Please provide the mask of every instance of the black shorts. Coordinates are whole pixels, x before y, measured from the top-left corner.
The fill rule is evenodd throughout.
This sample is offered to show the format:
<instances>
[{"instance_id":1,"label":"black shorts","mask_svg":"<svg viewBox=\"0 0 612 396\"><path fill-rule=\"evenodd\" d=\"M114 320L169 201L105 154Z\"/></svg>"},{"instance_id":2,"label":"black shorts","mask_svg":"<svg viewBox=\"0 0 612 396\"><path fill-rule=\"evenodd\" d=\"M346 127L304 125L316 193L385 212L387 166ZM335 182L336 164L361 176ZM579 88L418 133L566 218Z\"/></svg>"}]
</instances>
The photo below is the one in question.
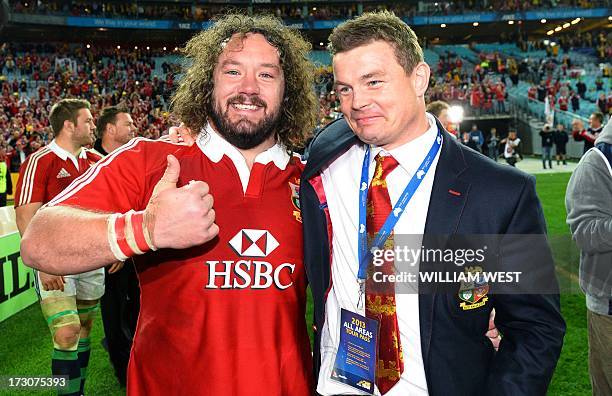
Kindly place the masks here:
<instances>
[{"instance_id":1,"label":"black shorts","mask_svg":"<svg viewBox=\"0 0 612 396\"><path fill-rule=\"evenodd\" d=\"M562 145L556 145L556 154L559 155L565 155L566 153L566 145L564 144Z\"/></svg>"}]
</instances>

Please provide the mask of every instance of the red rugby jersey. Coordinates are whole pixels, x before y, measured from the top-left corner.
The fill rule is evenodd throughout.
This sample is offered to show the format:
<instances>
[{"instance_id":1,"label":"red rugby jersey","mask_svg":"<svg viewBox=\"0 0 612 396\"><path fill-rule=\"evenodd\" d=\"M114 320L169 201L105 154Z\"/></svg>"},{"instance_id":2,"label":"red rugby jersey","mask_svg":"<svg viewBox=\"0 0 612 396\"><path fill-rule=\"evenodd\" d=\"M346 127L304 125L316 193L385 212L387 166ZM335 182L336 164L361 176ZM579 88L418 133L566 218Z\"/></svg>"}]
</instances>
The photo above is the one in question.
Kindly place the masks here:
<instances>
[{"instance_id":1,"label":"red rugby jersey","mask_svg":"<svg viewBox=\"0 0 612 396\"><path fill-rule=\"evenodd\" d=\"M20 168L14 202L15 207L37 202L44 203L48 202L62 191L74 180L102 158L99 154L87 149L83 148L77 158L52 141L49 145L41 148L27 157L25 161Z\"/></svg>"},{"instance_id":2,"label":"red rugby jersey","mask_svg":"<svg viewBox=\"0 0 612 396\"><path fill-rule=\"evenodd\" d=\"M128 371L128 393L132 395L202 394L219 395L309 395L312 389L311 352L305 324L306 278L302 258L302 228L297 196L302 165L297 157L291 157L278 145L259 155L250 173L240 153L214 132L200 136L193 147L166 142L136 139L109 155L51 203L112 212L145 209L153 189L164 173L168 153L176 156L181 166L179 187L194 179L208 182L215 201L216 222L221 230L219 236L204 245L184 250L163 249L135 259L141 289L141 308Z\"/></svg>"}]
</instances>

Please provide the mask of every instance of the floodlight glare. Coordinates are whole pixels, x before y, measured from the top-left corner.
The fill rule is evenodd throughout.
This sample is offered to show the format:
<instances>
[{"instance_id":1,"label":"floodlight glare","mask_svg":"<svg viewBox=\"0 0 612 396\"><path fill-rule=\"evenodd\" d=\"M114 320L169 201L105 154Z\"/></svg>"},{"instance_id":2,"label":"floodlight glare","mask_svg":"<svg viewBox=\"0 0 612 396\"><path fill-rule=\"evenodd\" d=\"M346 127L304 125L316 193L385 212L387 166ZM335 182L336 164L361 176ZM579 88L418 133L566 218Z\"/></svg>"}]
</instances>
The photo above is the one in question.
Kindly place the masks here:
<instances>
[{"instance_id":1,"label":"floodlight glare","mask_svg":"<svg viewBox=\"0 0 612 396\"><path fill-rule=\"evenodd\" d=\"M460 123L463 119L464 114L464 110L462 106L454 105L455 106L450 106L450 107L447 112L449 120L452 123L456 123L456 124Z\"/></svg>"}]
</instances>

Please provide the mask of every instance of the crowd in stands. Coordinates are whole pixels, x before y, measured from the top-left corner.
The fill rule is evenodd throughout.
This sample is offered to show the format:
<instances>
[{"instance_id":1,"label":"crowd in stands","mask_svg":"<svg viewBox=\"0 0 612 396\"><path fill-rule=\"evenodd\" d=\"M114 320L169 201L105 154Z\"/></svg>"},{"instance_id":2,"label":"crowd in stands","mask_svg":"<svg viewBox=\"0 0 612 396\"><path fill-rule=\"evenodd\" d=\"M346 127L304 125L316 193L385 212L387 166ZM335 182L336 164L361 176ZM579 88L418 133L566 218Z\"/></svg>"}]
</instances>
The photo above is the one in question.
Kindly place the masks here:
<instances>
[{"instance_id":1,"label":"crowd in stands","mask_svg":"<svg viewBox=\"0 0 612 396\"><path fill-rule=\"evenodd\" d=\"M522 81L539 83L543 79L547 94L551 92L555 98L548 98L563 110L569 110L576 113L586 101L596 104L599 111L607 115L610 111L612 98L605 93L610 91L609 65L601 70L591 64L588 70L582 69L577 73L569 51L579 49L588 44L591 37L601 37L600 31L589 35L585 34L577 35L571 47L562 50L562 54L557 56L547 56L543 50L547 47L540 40L532 42L531 52L521 52L512 56L500 51L479 51L476 45L471 45L468 51L460 56L451 50L438 51L437 63L431 62L432 75L426 99L428 103L439 100L455 105L462 105L467 115L476 116L507 113L510 109L508 103L508 88L516 86ZM321 81L319 88L321 107L320 127L339 116L338 100L333 91L333 77L330 68L322 68L320 72ZM593 86L588 88L578 74L585 73L587 77L593 79ZM585 117L590 114L591 109L587 109ZM591 62L595 62L595 58L587 57ZM544 101L546 95L539 99ZM534 54L542 53L541 57Z\"/></svg>"},{"instance_id":2,"label":"crowd in stands","mask_svg":"<svg viewBox=\"0 0 612 396\"><path fill-rule=\"evenodd\" d=\"M339 99L335 93L333 85L334 81L333 76L333 72L331 66L321 66L317 71L317 84L315 88L319 98L319 119L316 128L318 130L322 128L330 122L341 117L340 106Z\"/></svg>"},{"instance_id":3,"label":"crowd in stands","mask_svg":"<svg viewBox=\"0 0 612 396\"><path fill-rule=\"evenodd\" d=\"M47 119L51 106L61 98L82 98L90 101L94 115L106 106L121 105L129 109L140 135L149 138L158 138L171 122L167 111L169 97L174 86L178 65L166 61L158 68L163 72L159 76L154 74L156 59L149 51L62 45L28 46L13 47L6 44L0 48L0 108L4 111L0 115L0 150L4 149L11 160L11 170L16 171L27 155L50 141L54 137Z\"/></svg>"},{"instance_id":4,"label":"crowd in stands","mask_svg":"<svg viewBox=\"0 0 612 396\"><path fill-rule=\"evenodd\" d=\"M584 0L516 0L509 1L505 0L474 0L462 1L458 0L456 1L446 1L432 2L433 6L433 11L444 15L453 14L462 14L466 12L481 11L526 11L534 9L564 7L575 7L588 8L603 4L603 2Z\"/></svg>"},{"instance_id":5,"label":"crowd in stands","mask_svg":"<svg viewBox=\"0 0 612 396\"><path fill-rule=\"evenodd\" d=\"M554 79L549 76L541 81L538 85L533 85L529 88L528 97L531 100L537 100L541 102L548 100L550 106L562 111L571 111L576 114L580 109L580 104L583 98L587 97L587 86L580 77L569 81L562 81L558 78ZM594 90L598 94L595 103L598 110L605 115L612 115L612 92L608 91L607 97L603 85L603 79L597 78Z\"/></svg>"},{"instance_id":6,"label":"crowd in stands","mask_svg":"<svg viewBox=\"0 0 612 396\"><path fill-rule=\"evenodd\" d=\"M74 97L87 99L92 103L94 116L105 106L122 105L129 109L141 136L156 138L173 122L168 112L168 104L180 67L176 57L168 57L166 53L145 48L98 47L94 46L60 44L18 45L4 44L0 49L0 105L3 111L0 115L0 156L4 148L11 160L12 170L16 171L27 155L54 138L48 120L49 109L59 98ZM568 37L570 47L560 45L562 54L545 53L541 43L534 43L533 52L512 56L502 51L479 50L477 45L463 48L460 54L453 51L461 46L449 46L450 50L436 50L437 62L431 64L432 74L426 100L430 102L438 100L461 105L468 115L476 116L507 113L509 109L507 102L509 89L524 80L532 84L525 94L529 100L545 102L559 110L577 113L588 103L587 116L595 109L605 116L612 113L611 69L609 64L604 67L577 65L567 51L581 45L603 45L610 51L609 41L603 32ZM333 75L329 65L319 68L318 92L320 103L319 128L340 116L339 101L333 90Z\"/></svg>"},{"instance_id":7,"label":"crowd in stands","mask_svg":"<svg viewBox=\"0 0 612 396\"><path fill-rule=\"evenodd\" d=\"M426 94L428 102L441 100L451 104L460 104L469 111L469 115L479 115L506 113L508 109L506 105L506 66L505 61L498 57L490 57L483 53L478 54L483 62L472 65L453 52L448 51L440 57L438 63L433 69L429 89Z\"/></svg>"},{"instance_id":8,"label":"crowd in stands","mask_svg":"<svg viewBox=\"0 0 612 396\"><path fill-rule=\"evenodd\" d=\"M526 78L531 84L528 91L528 99L544 102L548 99L550 106L559 110L578 113L583 105L588 102L596 104L596 109L605 115L612 115L612 70L609 62L612 57L612 45L607 37L608 33L603 31L594 33L590 32L579 34L559 36L559 46L546 46L546 57L527 61L527 69ZM609 61L599 65L594 62L587 64L575 64L569 54L570 49L595 48L596 52L597 62ZM559 47L563 55L558 52ZM554 47L558 50L553 52Z\"/></svg>"},{"instance_id":9,"label":"crowd in stands","mask_svg":"<svg viewBox=\"0 0 612 396\"><path fill-rule=\"evenodd\" d=\"M540 48L545 50L548 56L558 56L561 49L562 53L567 53L573 49L592 49L599 62L605 62L612 58L612 43L608 36L610 32L602 29L601 31L573 32L555 37L555 39L558 45L553 46L545 45L544 46L540 40Z\"/></svg>"},{"instance_id":10,"label":"crowd in stands","mask_svg":"<svg viewBox=\"0 0 612 396\"><path fill-rule=\"evenodd\" d=\"M54 0L50 1L28 0L10 0L13 12L58 15L87 16L115 18L152 19L204 21L221 12L234 8L247 8L249 4L211 4L204 5L180 3L130 2L92 1L70 1ZM567 7L586 7L603 6L606 0L516 0L512 1L498 0L470 0L468 1L443 1L418 4L407 4L401 1L377 2L363 2L363 11L368 11L386 9L394 12L401 17L410 17L416 15L437 15L460 14L467 12L498 11L510 12L544 8ZM257 4L258 10L272 13L284 19L313 19L326 20L350 18L358 13L357 2L350 4L343 3L331 4L272 4Z\"/></svg>"}]
</instances>

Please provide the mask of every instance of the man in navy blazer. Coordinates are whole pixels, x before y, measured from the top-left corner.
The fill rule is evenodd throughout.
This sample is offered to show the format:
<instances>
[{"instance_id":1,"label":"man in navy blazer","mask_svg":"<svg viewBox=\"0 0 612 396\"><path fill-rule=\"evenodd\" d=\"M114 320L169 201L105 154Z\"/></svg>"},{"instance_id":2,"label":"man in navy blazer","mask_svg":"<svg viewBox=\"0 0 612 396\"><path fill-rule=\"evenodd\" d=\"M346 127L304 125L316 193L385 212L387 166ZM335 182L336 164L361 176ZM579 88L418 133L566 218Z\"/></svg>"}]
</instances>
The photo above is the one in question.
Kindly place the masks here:
<instances>
[{"instance_id":1,"label":"man in navy blazer","mask_svg":"<svg viewBox=\"0 0 612 396\"><path fill-rule=\"evenodd\" d=\"M300 195L304 234L305 263L314 301L314 362L319 394L351 394L330 382L321 348L322 337L329 337L328 319L339 313L338 303L329 304L330 290L345 286L332 283L333 260L346 252L331 247L342 246L341 236L356 237L356 229L332 222L329 201L340 202L350 195L358 195L358 188L329 196L331 183L345 183L344 179L330 180L328 171L336 163L362 157L348 167L359 177L366 145L392 153L430 133L441 132L442 140L432 177L423 231L424 235L485 234L531 234L538 236L529 248L508 252L500 268L513 268L514 263L539 269L540 275L549 280L548 290L557 288L553 262L545 237L546 228L533 177L507 166L497 164L478 153L457 143L434 117L426 114L424 96L429 80L429 71L413 31L392 14L383 12L363 15L336 28L330 38L336 86L345 118L333 122L316 136L309 147L307 164L301 179ZM492 294L481 308L466 311L459 308L457 293L430 292L418 295L418 313L414 318L420 338L419 370L424 372L424 383L410 383L410 366L404 370L407 382L398 382L387 394L472 395L545 395L562 347L565 325L560 313L558 294ZM497 353L485 335L491 309L496 309L495 323L503 337ZM538 252L538 262L533 262L529 252ZM347 205L353 215L357 217L357 208ZM334 273L333 279L342 279L341 274Z\"/></svg>"}]
</instances>

